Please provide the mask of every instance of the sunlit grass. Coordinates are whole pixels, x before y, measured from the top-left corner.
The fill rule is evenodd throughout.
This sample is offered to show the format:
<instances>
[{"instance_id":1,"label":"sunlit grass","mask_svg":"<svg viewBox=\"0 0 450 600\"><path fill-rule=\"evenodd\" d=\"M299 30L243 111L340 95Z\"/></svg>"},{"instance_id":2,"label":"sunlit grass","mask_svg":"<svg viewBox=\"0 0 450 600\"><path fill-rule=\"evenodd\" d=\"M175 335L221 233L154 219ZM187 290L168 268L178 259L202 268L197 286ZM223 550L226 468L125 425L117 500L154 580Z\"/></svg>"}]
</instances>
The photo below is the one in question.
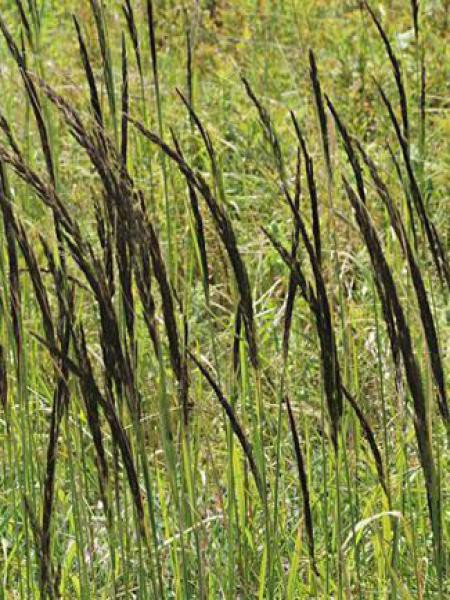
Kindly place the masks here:
<instances>
[{"instance_id":1,"label":"sunlit grass","mask_svg":"<svg viewBox=\"0 0 450 600\"><path fill-rule=\"evenodd\" d=\"M450 273L448 259L448 150L445 66L448 11L445 1L428 5L399 1L357 6L346 2L199 2L182 7L172 2L31 2L6 2L1 6L0 193L0 598L250 598L446 598L449 594L449 466L448 357Z\"/></svg>"}]
</instances>

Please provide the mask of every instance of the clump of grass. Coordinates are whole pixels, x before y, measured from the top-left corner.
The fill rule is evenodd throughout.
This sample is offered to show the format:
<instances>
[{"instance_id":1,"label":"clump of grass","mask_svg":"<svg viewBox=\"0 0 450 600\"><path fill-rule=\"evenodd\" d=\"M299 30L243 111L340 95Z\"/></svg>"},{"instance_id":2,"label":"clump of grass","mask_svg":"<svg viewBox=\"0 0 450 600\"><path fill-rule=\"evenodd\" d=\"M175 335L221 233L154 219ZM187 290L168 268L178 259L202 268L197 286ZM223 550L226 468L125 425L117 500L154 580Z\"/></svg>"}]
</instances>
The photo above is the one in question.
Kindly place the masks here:
<instances>
[{"instance_id":1,"label":"clump of grass","mask_svg":"<svg viewBox=\"0 0 450 600\"><path fill-rule=\"evenodd\" d=\"M258 367L258 355L253 313L253 306L249 279L246 268L238 249L236 238L231 222L224 209L219 204L206 181L200 173L194 171L184 160L180 154L165 143L155 134L146 129L142 124L131 118L131 122L147 138L162 149L165 154L174 161L184 176L188 179L190 183L203 197L209 209L221 239L225 247L233 269L240 296L240 309L244 322L249 351L250 359L254 367ZM206 143L210 148L209 138L202 128Z\"/></svg>"},{"instance_id":2,"label":"clump of grass","mask_svg":"<svg viewBox=\"0 0 450 600\"><path fill-rule=\"evenodd\" d=\"M350 201L354 209L356 217L370 255L375 273L385 294L392 304L392 309L395 316L395 334L401 352L407 380L413 401L414 409L414 426L418 443L419 453L427 490L427 497L431 524L433 532L435 553L438 570L440 569L440 558L442 539L442 526L441 505L439 483L430 440L429 422L427 415L427 404L425 398L422 379L419 366L413 350L411 336L397 292L391 271L386 261L379 239L367 210L350 185L344 177L343 182Z\"/></svg>"},{"instance_id":3,"label":"clump of grass","mask_svg":"<svg viewBox=\"0 0 450 600\"><path fill-rule=\"evenodd\" d=\"M357 142L358 149L362 156L368 168L378 194L387 209L392 227L398 239L402 252L408 263L420 313L423 329L428 347L431 365L438 391L438 404L441 415L447 430L449 429L449 413L442 360L436 328L423 278L408 237L402 217L381 177L375 164L364 150L361 144Z\"/></svg>"},{"instance_id":4,"label":"clump of grass","mask_svg":"<svg viewBox=\"0 0 450 600\"><path fill-rule=\"evenodd\" d=\"M399 62L394 52L387 36L380 22L367 2L364 3L383 41L391 64L398 93L402 119L402 129L394 112L392 105L382 87L377 82L377 87L382 100L387 110L399 144L409 182L410 191L416 211L424 228L435 266L441 278L450 286L450 269L443 245L437 230L427 213L422 193L418 184L411 160L410 143L410 130L407 99ZM413 6L414 30L418 31L417 11Z\"/></svg>"},{"instance_id":5,"label":"clump of grass","mask_svg":"<svg viewBox=\"0 0 450 600\"><path fill-rule=\"evenodd\" d=\"M211 22L201 7L191 15L164 4L123 2L121 21L102 1L90 0L90 25L82 11L73 20L81 99L50 81L44 72L46 43L61 43L48 7L16 0L15 11L23 39L0 16L0 27L12 65L18 71L25 116L6 106L0 116L0 279L0 403L1 500L0 531L5 559L0 568L7 591L20 598L96 597L191 598L363 597L371 593L446 597L447 535L445 528L447 455L441 450L442 434L450 431L444 338L446 290L450 278L443 231L439 234L426 198L425 77L423 52L427 23L419 18L419 3L410 2L415 45L420 157L416 162L408 56L401 60L374 9L363 3L382 41L394 79L400 116L385 87L374 82L389 118L372 131L368 121L379 114L364 83L362 111L351 125L346 123L351 106L339 101L341 80L326 68L332 54L325 52L321 78L314 51L297 76L313 89L310 104L288 94L273 104L255 92L259 61L263 53L267 96L275 46L284 52L291 37L291 9L272 6L270 29L261 6L237 47L226 49L245 74L242 86L258 118L249 112L237 77L233 88L220 76L221 100L209 98L208 41L213 33L219 43L237 18L214 3ZM296 23L314 48L323 41L303 17ZM399 207L398 190L405 192L410 224ZM396 135L376 161L371 156L385 145L385 132ZM388 335L378 326L376 289ZM256 145L258 120L269 154ZM384 158L395 166L389 181L383 173ZM398 397L413 402L398 416ZM342 69L355 57L344 47ZM337 184L349 164L353 178ZM428 350L429 372L423 366L421 348ZM381 210L371 203L373 190L381 201ZM359 119L368 130L363 147ZM278 84L280 60L272 81ZM276 33L284 44L270 43ZM384 217L385 237L377 217ZM436 415L431 397L437 391ZM259 43L247 46L246 35ZM335 129L343 144L334 144ZM308 19L318 15L312 4ZM154 150L162 159L152 164Z\"/></svg>"}]
</instances>

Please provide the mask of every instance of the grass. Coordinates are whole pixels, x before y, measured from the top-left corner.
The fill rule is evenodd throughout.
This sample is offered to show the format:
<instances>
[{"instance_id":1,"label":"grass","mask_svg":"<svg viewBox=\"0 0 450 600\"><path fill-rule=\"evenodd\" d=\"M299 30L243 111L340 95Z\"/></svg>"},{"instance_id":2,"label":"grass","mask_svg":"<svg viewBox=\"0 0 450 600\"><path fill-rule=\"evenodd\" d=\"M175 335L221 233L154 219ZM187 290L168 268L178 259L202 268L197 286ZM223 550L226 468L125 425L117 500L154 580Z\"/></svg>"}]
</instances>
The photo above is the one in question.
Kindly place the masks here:
<instances>
[{"instance_id":1,"label":"grass","mask_svg":"<svg viewBox=\"0 0 450 600\"><path fill-rule=\"evenodd\" d=\"M295 599L300 598L448 598L450 576L450 420L448 402L449 332L448 111L447 92L448 3L399 0L379 3L213 1L179 5L172 1L68 2L8 0L1 6L0 226L0 599L57 598Z\"/></svg>"}]
</instances>

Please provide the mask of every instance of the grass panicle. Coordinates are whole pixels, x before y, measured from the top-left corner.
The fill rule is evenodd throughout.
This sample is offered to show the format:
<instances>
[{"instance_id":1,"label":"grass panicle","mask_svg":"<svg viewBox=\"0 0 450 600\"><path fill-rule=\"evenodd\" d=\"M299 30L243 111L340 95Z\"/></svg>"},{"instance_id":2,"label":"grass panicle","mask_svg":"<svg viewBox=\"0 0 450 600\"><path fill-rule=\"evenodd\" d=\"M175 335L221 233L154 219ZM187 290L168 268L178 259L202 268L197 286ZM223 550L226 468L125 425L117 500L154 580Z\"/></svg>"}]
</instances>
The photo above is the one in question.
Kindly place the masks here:
<instances>
[{"instance_id":1,"label":"grass panicle","mask_svg":"<svg viewBox=\"0 0 450 600\"><path fill-rule=\"evenodd\" d=\"M377 87L383 102L387 109L400 146L409 181L411 194L413 201L415 207L425 231L429 246L436 269L440 277L450 289L450 267L445 249L435 226L429 217L426 210L424 200L417 181L414 171L409 152L407 141L402 134L398 121L391 104L386 94L381 86L377 83Z\"/></svg>"},{"instance_id":2,"label":"grass panicle","mask_svg":"<svg viewBox=\"0 0 450 600\"><path fill-rule=\"evenodd\" d=\"M251 445L246 436L236 416L234 409L221 390L218 384L210 372L194 354L188 350L188 354L191 359L197 366L205 379L211 387L224 410L227 416L234 434L235 434L248 461L259 495L263 499L265 493L263 489L262 482L258 467L256 463Z\"/></svg>"},{"instance_id":3,"label":"grass panicle","mask_svg":"<svg viewBox=\"0 0 450 600\"><path fill-rule=\"evenodd\" d=\"M165 143L155 134L146 129L140 122L130 118L131 123L146 137L153 143L160 147L163 152L176 164L181 172L201 195L205 201L211 213L219 235L228 254L234 273L240 296L240 302L248 346L250 360L255 369L258 365L258 355L253 306L250 283L246 267L239 251L235 234L229 217L225 211L219 204L206 181L200 173L194 171L186 162L180 154Z\"/></svg>"},{"instance_id":4,"label":"grass panicle","mask_svg":"<svg viewBox=\"0 0 450 600\"><path fill-rule=\"evenodd\" d=\"M371 7L368 2L364 0L364 5L372 20L383 42L387 54L392 67L398 94L401 112L403 132L403 136L409 153L410 127L408 113L408 107L407 98L402 76L401 65L394 51L387 35L380 21Z\"/></svg>"},{"instance_id":5,"label":"grass panicle","mask_svg":"<svg viewBox=\"0 0 450 600\"><path fill-rule=\"evenodd\" d=\"M328 133L328 124L323 99L323 95L319 78L317 65L314 53L310 48L309 53L310 76L319 123L323 148L326 165L329 179L332 180L332 167L330 149L330 143Z\"/></svg>"},{"instance_id":6,"label":"grass panicle","mask_svg":"<svg viewBox=\"0 0 450 600\"><path fill-rule=\"evenodd\" d=\"M140 45L134 12L132 3L130 0L126 0L122 7L123 12L126 20L128 30L132 43L135 56L136 62L140 77L144 76L143 75L142 61L141 54Z\"/></svg>"},{"instance_id":7,"label":"grass panicle","mask_svg":"<svg viewBox=\"0 0 450 600\"><path fill-rule=\"evenodd\" d=\"M413 348L410 330L407 323L390 268L387 263L380 241L367 209L344 177L344 187L355 212L356 218L370 256L374 270L378 275L385 296L389 297L395 319L395 333L402 356L406 377L413 402L414 410L414 425L418 446L420 459L426 486L429 513L433 534L435 553L438 570L439 566L442 541L442 522L439 483L430 440L429 422L427 414L427 406L420 369Z\"/></svg>"},{"instance_id":8,"label":"grass panicle","mask_svg":"<svg viewBox=\"0 0 450 600\"><path fill-rule=\"evenodd\" d=\"M421 321L429 352L430 362L438 391L438 407L445 425L448 431L450 425L446 386L443 365L437 332L424 281L419 266L408 238L405 226L400 213L379 173L375 164L358 142L359 151L368 168L377 192L388 212L391 224L398 240L404 256L408 262L409 267L420 313Z\"/></svg>"},{"instance_id":9,"label":"grass panicle","mask_svg":"<svg viewBox=\"0 0 450 600\"><path fill-rule=\"evenodd\" d=\"M318 575L315 556L314 533L310 502L310 496L308 486L307 476L305 468L305 464L293 413L288 396L285 399L289 421L298 471L299 479L301 487L303 500L303 509L305 517L305 524L307 535L309 553L313 570Z\"/></svg>"}]
</instances>

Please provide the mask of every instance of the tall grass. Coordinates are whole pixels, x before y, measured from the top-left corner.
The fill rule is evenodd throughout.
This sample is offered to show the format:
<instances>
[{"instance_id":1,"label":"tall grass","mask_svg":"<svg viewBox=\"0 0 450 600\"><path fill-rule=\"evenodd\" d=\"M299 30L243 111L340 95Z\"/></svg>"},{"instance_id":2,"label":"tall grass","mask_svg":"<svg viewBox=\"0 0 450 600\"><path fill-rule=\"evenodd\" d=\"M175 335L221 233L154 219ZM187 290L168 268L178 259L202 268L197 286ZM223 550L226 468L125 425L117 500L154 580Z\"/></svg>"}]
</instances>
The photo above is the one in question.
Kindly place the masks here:
<instances>
[{"instance_id":1,"label":"tall grass","mask_svg":"<svg viewBox=\"0 0 450 600\"><path fill-rule=\"evenodd\" d=\"M213 3L189 13L167 3L125 1L121 8L94 0L55 30L59 9L17 0L0 15L1 53L9 78L4 88L28 109L23 115L5 95L0 106L0 332L0 517L2 598L294 598L445 597L449 595L448 485L450 425L447 378L448 288L450 283L443 175L427 153L432 139L440 161L445 142L437 121L428 117L424 48L432 29L416 2L397 7L399 24L413 27L414 57L396 47L392 30L368 2L361 4L372 31L374 82L364 82L358 101L348 90L354 48L342 50L338 69L334 41L323 34L318 15L344 14L337 3L269 6L239 3L242 19ZM45 58L56 50L67 53L71 78L50 70ZM208 73L211 48L220 53L214 74ZM359 15L351 35L361 36ZM283 95L293 80L296 93Z\"/></svg>"}]
</instances>

